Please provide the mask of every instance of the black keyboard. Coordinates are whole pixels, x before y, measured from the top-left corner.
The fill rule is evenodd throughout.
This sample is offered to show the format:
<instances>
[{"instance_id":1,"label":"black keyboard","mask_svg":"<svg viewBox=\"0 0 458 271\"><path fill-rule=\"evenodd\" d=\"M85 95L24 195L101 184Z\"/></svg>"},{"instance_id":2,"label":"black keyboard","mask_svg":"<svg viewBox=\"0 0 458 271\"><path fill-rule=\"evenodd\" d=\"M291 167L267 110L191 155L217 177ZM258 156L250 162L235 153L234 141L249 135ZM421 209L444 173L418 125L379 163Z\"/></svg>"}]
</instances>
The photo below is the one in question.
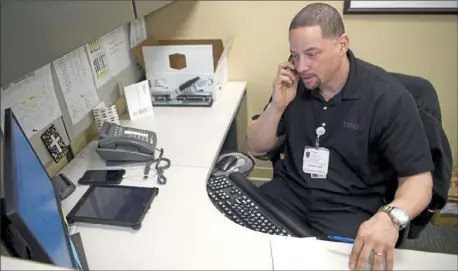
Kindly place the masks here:
<instances>
[{"instance_id":1,"label":"black keyboard","mask_svg":"<svg viewBox=\"0 0 458 271\"><path fill-rule=\"evenodd\" d=\"M270 211L269 211L256 201L255 197L252 197L245 191L248 190L255 193L256 187L248 180L239 178L240 185L234 184L234 178L231 178L233 174L229 177L223 176L211 176L207 183L207 192L213 203L227 218L240 225L256 231L274 235L289 236L298 236L294 232L290 230ZM248 187L248 189L244 189L240 186ZM258 200L260 195L257 194Z\"/></svg>"}]
</instances>

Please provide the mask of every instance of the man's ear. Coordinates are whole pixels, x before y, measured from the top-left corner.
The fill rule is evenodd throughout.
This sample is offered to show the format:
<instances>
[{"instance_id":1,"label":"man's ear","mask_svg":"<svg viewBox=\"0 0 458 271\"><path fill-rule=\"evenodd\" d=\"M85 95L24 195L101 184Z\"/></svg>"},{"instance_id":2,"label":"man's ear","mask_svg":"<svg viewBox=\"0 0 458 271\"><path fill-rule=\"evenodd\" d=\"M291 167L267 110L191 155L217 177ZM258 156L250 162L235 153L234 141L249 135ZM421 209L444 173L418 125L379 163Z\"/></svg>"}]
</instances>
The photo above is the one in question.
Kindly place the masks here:
<instances>
[{"instance_id":1,"label":"man's ear","mask_svg":"<svg viewBox=\"0 0 458 271\"><path fill-rule=\"evenodd\" d=\"M344 33L339 39L339 49L342 55L346 55L346 54L349 49L349 39L348 35Z\"/></svg>"}]
</instances>

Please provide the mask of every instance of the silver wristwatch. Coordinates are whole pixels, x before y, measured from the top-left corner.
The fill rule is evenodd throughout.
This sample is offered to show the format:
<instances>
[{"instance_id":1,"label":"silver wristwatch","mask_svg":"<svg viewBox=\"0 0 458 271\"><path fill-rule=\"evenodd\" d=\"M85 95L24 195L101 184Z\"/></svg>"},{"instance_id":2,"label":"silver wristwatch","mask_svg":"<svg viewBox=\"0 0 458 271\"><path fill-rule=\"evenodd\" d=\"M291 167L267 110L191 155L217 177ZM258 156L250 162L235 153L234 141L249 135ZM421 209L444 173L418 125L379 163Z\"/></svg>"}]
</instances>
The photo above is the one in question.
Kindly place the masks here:
<instances>
[{"instance_id":1,"label":"silver wristwatch","mask_svg":"<svg viewBox=\"0 0 458 271\"><path fill-rule=\"evenodd\" d=\"M399 230L403 229L408 225L410 220L406 212L399 208L387 205L385 205L381 207L380 206L379 211L381 211L387 213L391 218L393 222L394 223L399 226Z\"/></svg>"}]
</instances>

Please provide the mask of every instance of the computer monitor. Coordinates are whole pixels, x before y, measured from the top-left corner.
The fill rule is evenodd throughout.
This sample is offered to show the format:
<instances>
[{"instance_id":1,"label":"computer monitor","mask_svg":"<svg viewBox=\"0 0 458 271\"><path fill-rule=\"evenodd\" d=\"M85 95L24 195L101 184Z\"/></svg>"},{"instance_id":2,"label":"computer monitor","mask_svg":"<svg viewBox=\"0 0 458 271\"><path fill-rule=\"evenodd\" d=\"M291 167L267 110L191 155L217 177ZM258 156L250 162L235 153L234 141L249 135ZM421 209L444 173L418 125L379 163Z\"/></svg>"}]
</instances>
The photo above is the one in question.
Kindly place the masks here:
<instances>
[{"instance_id":1,"label":"computer monitor","mask_svg":"<svg viewBox=\"0 0 458 271\"><path fill-rule=\"evenodd\" d=\"M69 237L66 224L63 218L59 200L51 180L45 169L20 126L11 109L6 109L4 123L4 185L5 193L2 203L2 225L1 234L2 240L9 253L16 257L51 264L65 268L77 269L77 267Z\"/></svg>"}]
</instances>

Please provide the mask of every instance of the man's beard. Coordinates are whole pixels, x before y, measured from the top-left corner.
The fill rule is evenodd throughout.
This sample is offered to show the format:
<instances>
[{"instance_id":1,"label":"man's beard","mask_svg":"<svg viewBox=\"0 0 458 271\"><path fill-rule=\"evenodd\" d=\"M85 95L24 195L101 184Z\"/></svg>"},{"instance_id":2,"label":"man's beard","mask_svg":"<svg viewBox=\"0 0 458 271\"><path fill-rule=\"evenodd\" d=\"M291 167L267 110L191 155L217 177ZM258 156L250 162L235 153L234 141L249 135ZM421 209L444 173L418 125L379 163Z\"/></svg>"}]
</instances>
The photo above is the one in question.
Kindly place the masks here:
<instances>
[{"instance_id":1,"label":"man's beard","mask_svg":"<svg viewBox=\"0 0 458 271\"><path fill-rule=\"evenodd\" d=\"M321 85L321 80L315 75L313 75L309 77L303 76L302 75L301 79L304 85L307 89L312 90L319 88Z\"/></svg>"}]
</instances>

